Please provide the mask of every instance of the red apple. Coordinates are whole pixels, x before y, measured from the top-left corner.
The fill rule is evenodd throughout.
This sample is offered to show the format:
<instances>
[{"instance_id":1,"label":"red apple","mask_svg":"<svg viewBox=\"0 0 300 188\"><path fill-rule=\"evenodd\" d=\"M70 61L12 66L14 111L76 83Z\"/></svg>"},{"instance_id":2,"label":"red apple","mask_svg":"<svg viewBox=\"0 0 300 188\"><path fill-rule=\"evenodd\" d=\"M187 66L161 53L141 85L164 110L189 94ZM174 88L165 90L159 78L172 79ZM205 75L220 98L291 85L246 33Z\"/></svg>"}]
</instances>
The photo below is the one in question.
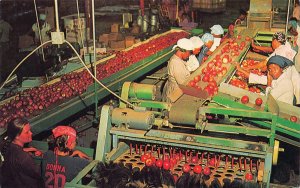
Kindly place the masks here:
<instances>
[{"instance_id":1,"label":"red apple","mask_svg":"<svg viewBox=\"0 0 300 188\"><path fill-rule=\"evenodd\" d=\"M241 98L241 102L244 104L247 104L249 101L249 97L248 96L244 96Z\"/></svg>"},{"instance_id":2,"label":"red apple","mask_svg":"<svg viewBox=\"0 0 300 188\"><path fill-rule=\"evenodd\" d=\"M196 83L194 81L190 81L188 85L191 87L195 87Z\"/></svg>"},{"instance_id":3,"label":"red apple","mask_svg":"<svg viewBox=\"0 0 300 188\"><path fill-rule=\"evenodd\" d=\"M209 167L205 167L203 170L203 174L206 175L210 175L211 171Z\"/></svg>"},{"instance_id":4,"label":"red apple","mask_svg":"<svg viewBox=\"0 0 300 188\"><path fill-rule=\"evenodd\" d=\"M154 164L151 158L147 158L149 159L146 159L145 163L146 167L147 165L148 167L153 165Z\"/></svg>"},{"instance_id":5,"label":"red apple","mask_svg":"<svg viewBox=\"0 0 300 188\"><path fill-rule=\"evenodd\" d=\"M199 165L195 165L193 169L194 173L199 174L202 172L202 167Z\"/></svg>"},{"instance_id":6,"label":"red apple","mask_svg":"<svg viewBox=\"0 0 300 188\"><path fill-rule=\"evenodd\" d=\"M159 159L157 161L156 159L155 165L159 168L161 168L163 165L163 160Z\"/></svg>"},{"instance_id":7,"label":"red apple","mask_svg":"<svg viewBox=\"0 0 300 188\"><path fill-rule=\"evenodd\" d=\"M295 122L297 122L297 117L295 116L291 116L290 119L290 121Z\"/></svg>"},{"instance_id":8,"label":"red apple","mask_svg":"<svg viewBox=\"0 0 300 188\"><path fill-rule=\"evenodd\" d=\"M187 164L183 164L185 165L182 167L183 172L188 173L191 169L190 165L186 163Z\"/></svg>"},{"instance_id":9,"label":"red apple","mask_svg":"<svg viewBox=\"0 0 300 188\"><path fill-rule=\"evenodd\" d=\"M249 181L253 180L253 176L252 173L248 172L247 174L246 172L245 179Z\"/></svg>"},{"instance_id":10,"label":"red apple","mask_svg":"<svg viewBox=\"0 0 300 188\"><path fill-rule=\"evenodd\" d=\"M166 161L166 159L163 163L163 167L165 170L169 170L171 166L169 161Z\"/></svg>"},{"instance_id":11,"label":"red apple","mask_svg":"<svg viewBox=\"0 0 300 188\"><path fill-rule=\"evenodd\" d=\"M260 98L258 98L255 100L255 104L258 106L262 106L261 105L263 102L264 101Z\"/></svg>"}]
</instances>

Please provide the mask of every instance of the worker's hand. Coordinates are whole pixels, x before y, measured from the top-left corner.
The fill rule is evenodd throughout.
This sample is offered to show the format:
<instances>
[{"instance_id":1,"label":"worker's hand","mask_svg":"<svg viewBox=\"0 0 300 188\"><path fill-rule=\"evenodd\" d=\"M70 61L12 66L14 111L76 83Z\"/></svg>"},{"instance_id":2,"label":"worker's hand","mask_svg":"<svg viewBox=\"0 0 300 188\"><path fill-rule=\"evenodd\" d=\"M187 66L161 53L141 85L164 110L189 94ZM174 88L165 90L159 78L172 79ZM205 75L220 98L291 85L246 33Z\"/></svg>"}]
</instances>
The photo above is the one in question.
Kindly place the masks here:
<instances>
[{"instance_id":1,"label":"worker's hand","mask_svg":"<svg viewBox=\"0 0 300 188\"><path fill-rule=\"evenodd\" d=\"M40 156L40 158L43 154L43 152L34 147L29 147L27 148L23 148L23 151L32 153L33 154L36 156Z\"/></svg>"},{"instance_id":2,"label":"worker's hand","mask_svg":"<svg viewBox=\"0 0 300 188\"><path fill-rule=\"evenodd\" d=\"M267 77L267 86L271 86L272 81L273 79L268 70Z\"/></svg>"},{"instance_id":3,"label":"worker's hand","mask_svg":"<svg viewBox=\"0 0 300 188\"><path fill-rule=\"evenodd\" d=\"M86 159L91 160L91 158L81 151L77 150L73 151L73 152L70 156L74 157L75 156L77 155L78 157Z\"/></svg>"}]
</instances>

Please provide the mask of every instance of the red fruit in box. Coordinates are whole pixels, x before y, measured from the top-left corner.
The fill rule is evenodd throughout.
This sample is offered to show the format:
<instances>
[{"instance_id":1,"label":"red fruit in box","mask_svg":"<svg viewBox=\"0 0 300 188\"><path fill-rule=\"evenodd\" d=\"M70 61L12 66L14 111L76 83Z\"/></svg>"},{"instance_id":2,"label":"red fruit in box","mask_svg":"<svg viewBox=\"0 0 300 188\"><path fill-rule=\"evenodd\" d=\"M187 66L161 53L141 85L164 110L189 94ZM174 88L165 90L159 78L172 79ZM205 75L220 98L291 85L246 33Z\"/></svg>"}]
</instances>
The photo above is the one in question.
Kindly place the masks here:
<instances>
[{"instance_id":1,"label":"red fruit in box","mask_svg":"<svg viewBox=\"0 0 300 188\"><path fill-rule=\"evenodd\" d=\"M219 67L223 66L222 65L221 61L216 61L215 64L215 66Z\"/></svg>"},{"instance_id":2,"label":"red fruit in box","mask_svg":"<svg viewBox=\"0 0 300 188\"><path fill-rule=\"evenodd\" d=\"M247 174L246 172L245 179L249 181L253 180L253 176L252 173L248 172Z\"/></svg>"},{"instance_id":3,"label":"red fruit in box","mask_svg":"<svg viewBox=\"0 0 300 188\"><path fill-rule=\"evenodd\" d=\"M221 58L221 56L220 55L216 55L215 59L218 60L222 59Z\"/></svg>"},{"instance_id":4,"label":"red fruit in box","mask_svg":"<svg viewBox=\"0 0 300 188\"><path fill-rule=\"evenodd\" d=\"M237 35L237 39L241 39L241 35Z\"/></svg>"},{"instance_id":5,"label":"red fruit in box","mask_svg":"<svg viewBox=\"0 0 300 188\"><path fill-rule=\"evenodd\" d=\"M225 64L229 62L229 57L230 56L226 55L222 58L222 62Z\"/></svg>"},{"instance_id":6,"label":"red fruit in box","mask_svg":"<svg viewBox=\"0 0 300 188\"><path fill-rule=\"evenodd\" d=\"M208 63L207 66L208 68L212 68L214 65L214 61L213 63L212 61Z\"/></svg>"},{"instance_id":7,"label":"red fruit in box","mask_svg":"<svg viewBox=\"0 0 300 188\"><path fill-rule=\"evenodd\" d=\"M248 36L246 36L245 39L246 41L250 41L252 39Z\"/></svg>"},{"instance_id":8,"label":"red fruit in box","mask_svg":"<svg viewBox=\"0 0 300 188\"><path fill-rule=\"evenodd\" d=\"M202 167L199 165L195 165L193 169L194 173L199 174L202 172Z\"/></svg>"},{"instance_id":9,"label":"red fruit in box","mask_svg":"<svg viewBox=\"0 0 300 188\"><path fill-rule=\"evenodd\" d=\"M211 171L209 167L205 167L203 170L203 174L206 175L210 175Z\"/></svg>"},{"instance_id":10,"label":"red fruit in box","mask_svg":"<svg viewBox=\"0 0 300 188\"><path fill-rule=\"evenodd\" d=\"M188 164L184 164L184 166L182 168L183 172L188 173L191 169L190 165Z\"/></svg>"},{"instance_id":11,"label":"red fruit in box","mask_svg":"<svg viewBox=\"0 0 300 188\"><path fill-rule=\"evenodd\" d=\"M243 40L240 44L241 47L244 47L246 44L245 40L244 42Z\"/></svg>"},{"instance_id":12,"label":"red fruit in box","mask_svg":"<svg viewBox=\"0 0 300 188\"><path fill-rule=\"evenodd\" d=\"M249 101L249 97L248 96L244 96L241 98L241 102L244 104L247 104Z\"/></svg>"},{"instance_id":13,"label":"red fruit in box","mask_svg":"<svg viewBox=\"0 0 300 188\"><path fill-rule=\"evenodd\" d=\"M190 81L188 85L191 87L195 87L196 83L194 81Z\"/></svg>"},{"instance_id":14,"label":"red fruit in box","mask_svg":"<svg viewBox=\"0 0 300 188\"><path fill-rule=\"evenodd\" d=\"M208 82L209 78L210 77L206 74L205 74L202 79L203 82Z\"/></svg>"},{"instance_id":15,"label":"red fruit in box","mask_svg":"<svg viewBox=\"0 0 300 188\"><path fill-rule=\"evenodd\" d=\"M295 122L297 122L297 117L295 116L291 116L290 119L290 121Z\"/></svg>"},{"instance_id":16,"label":"red fruit in box","mask_svg":"<svg viewBox=\"0 0 300 188\"><path fill-rule=\"evenodd\" d=\"M196 83L200 81L201 80L201 76L199 75L198 75L194 77L194 80Z\"/></svg>"},{"instance_id":17,"label":"red fruit in box","mask_svg":"<svg viewBox=\"0 0 300 188\"><path fill-rule=\"evenodd\" d=\"M262 106L261 105L263 102L264 101L260 98L258 98L255 100L255 104L258 106Z\"/></svg>"},{"instance_id":18,"label":"red fruit in box","mask_svg":"<svg viewBox=\"0 0 300 188\"><path fill-rule=\"evenodd\" d=\"M171 158L170 161L170 162L174 167L177 163L177 160L175 158Z\"/></svg>"}]
</instances>

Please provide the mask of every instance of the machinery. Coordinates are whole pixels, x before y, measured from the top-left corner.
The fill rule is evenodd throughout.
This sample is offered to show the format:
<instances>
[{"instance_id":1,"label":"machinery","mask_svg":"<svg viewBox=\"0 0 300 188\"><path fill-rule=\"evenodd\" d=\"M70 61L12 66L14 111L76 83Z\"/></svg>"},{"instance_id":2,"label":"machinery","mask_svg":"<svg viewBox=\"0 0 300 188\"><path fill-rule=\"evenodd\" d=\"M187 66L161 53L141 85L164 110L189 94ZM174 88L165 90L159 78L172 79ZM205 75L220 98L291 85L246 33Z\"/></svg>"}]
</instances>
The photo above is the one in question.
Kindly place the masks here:
<instances>
[{"instance_id":1,"label":"machinery","mask_svg":"<svg viewBox=\"0 0 300 188\"><path fill-rule=\"evenodd\" d=\"M279 152L285 150L278 145L280 141L299 147L300 132L299 119L294 122L288 119L292 116L299 118L300 113L297 107L276 101L271 96L267 97L245 89L231 85L236 73L235 66L226 61L242 62L254 56L249 52L250 42L249 38L253 38L259 34L257 29L248 29L241 32L234 41L230 40L223 42L219 48L192 74L186 83L180 86L183 92L171 103L161 102L157 94L157 87L149 85L126 82L122 86L121 98L131 104L120 101L119 107L103 106L100 119L95 161L88 166L73 180L65 185L68 187L95 186L95 182L91 180L87 185L82 185L80 180L88 174L99 161L110 161L119 162L136 167L143 168L146 164L140 160L141 155L149 153L157 159L165 159L178 158L170 170L173 175L181 176L183 164L189 164L193 170L194 165L201 165L203 169L208 168L210 172L205 182L208 186L216 178L223 184L223 179L249 181L254 182L263 187L270 187L270 178L272 166L277 164ZM227 72L215 76L214 81L217 85L217 92L211 93L209 82L203 81L208 67L213 64L213 67L218 67L218 60L222 61L222 67L226 67ZM240 102L245 94L248 98L247 103ZM255 102L258 97L263 101L259 105ZM195 82L197 76L201 77Z\"/></svg>"}]
</instances>

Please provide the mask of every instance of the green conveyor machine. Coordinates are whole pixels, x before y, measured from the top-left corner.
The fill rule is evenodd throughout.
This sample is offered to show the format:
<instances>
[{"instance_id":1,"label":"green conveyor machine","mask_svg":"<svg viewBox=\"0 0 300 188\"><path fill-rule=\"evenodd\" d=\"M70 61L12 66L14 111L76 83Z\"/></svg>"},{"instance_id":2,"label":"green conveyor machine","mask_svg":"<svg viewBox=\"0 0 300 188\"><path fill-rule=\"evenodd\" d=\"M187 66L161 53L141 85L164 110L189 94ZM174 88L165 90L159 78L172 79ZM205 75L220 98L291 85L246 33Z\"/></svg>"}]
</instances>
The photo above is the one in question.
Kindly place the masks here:
<instances>
[{"instance_id":1,"label":"green conveyor machine","mask_svg":"<svg viewBox=\"0 0 300 188\"><path fill-rule=\"evenodd\" d=\"M256 183L261 187L270 187L270 178L272 166L277 164L279 152L285 151L279 146L282 141L299 147L300 130L299 121L293 122L289 120L290 116L300 117L299 109L291 105L275 101L270 94L268 97L230 85L229 83L236 71L234 65L228 65L228 72L216 80L218 87L218 93L212 97L202 90L197 90L188 86L189 81L181 86L182 92L173 103L162 102L157 88L153 85L141 84L130 82L125 82L122 87L121 97L132 105L121 101L118 107L102 106L95 160L80 173L75 179L67 183L67 187L76 187L95 186L93 179L86 185L82 185L80 180L90 173L98 161L109 161L120 162L142 169L145 165L140 158L142 154L151 153L156 159L180 155L179 159L170 170L173 175L181 176L183 164L189 163L192 169L196 164L210 169L210 174L205 182L208 186L216 177L223 184L223 179L249 181ZM201 72L203 68L219 54L226 43L225 41L190 77L190 81ZM239 55L233 57L232 61L242 62L247 56L250 46L250 41L239 51ZM257 29L248 29L239 34L243 37L248 36L252 38L257 35ZM245 95L249 96L249 102L245 104L241 103L241 97ZM258 96L263 102L260 107L254 104ZM196 163L190 159L197 157Z\"/></svg>"}]
</instances>

